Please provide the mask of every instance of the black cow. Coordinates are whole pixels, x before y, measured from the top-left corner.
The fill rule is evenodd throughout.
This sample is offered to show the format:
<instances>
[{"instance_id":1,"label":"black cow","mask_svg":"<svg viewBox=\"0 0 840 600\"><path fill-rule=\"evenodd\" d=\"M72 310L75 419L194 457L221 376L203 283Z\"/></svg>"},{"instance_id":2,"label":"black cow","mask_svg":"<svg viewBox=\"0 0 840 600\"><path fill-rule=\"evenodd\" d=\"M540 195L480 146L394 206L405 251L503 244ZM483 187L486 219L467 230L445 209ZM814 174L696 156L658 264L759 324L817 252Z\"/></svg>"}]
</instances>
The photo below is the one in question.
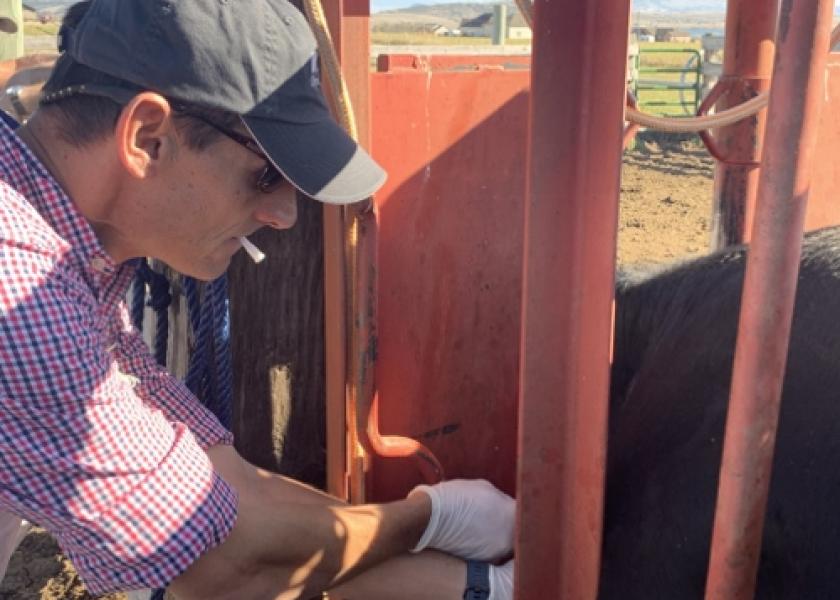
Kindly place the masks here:
<instances>
[{"instance_id":1,"label":"black cow","mask_svg":"<svg viewBox=\"0 0 840 600\"><path fill-rule=\"evenodd\" d=\"M746 248L737 247L683 265L641 281L618 283L616 309L616 341L612 383L603 564L600 591L601 599L687 599L703 597L745 261ZM807 235L803 252L757 585L757 598L809 599L840 598L840 228L828 228Z\"/></svg>"}]
</instances>

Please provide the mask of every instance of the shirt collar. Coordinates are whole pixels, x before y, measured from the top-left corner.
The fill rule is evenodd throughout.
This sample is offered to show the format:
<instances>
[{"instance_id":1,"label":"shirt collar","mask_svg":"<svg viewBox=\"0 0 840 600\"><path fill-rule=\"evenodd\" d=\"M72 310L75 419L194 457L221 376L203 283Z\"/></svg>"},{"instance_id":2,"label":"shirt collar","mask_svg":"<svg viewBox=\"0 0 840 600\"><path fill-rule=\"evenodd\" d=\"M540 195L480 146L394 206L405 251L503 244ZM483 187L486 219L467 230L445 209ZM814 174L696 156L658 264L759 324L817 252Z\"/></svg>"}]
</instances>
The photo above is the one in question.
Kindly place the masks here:
<instances>
[{"instance_id":1,"label":"shirt collar","mask_svg":"<svg viewBox=\"0 0 840 600\"><path fill-rule=\"evenodd\" d=\"M119 267L107 253L98 239L91 225L79 211L74 202L64 191L42 163L7 123L0 121L0 152L11 160L0 160L0 178L24 196L56 233L70 245L72 257L97 281L101 281L104 276L112 276Z\"/></svg>"}]
</instances>

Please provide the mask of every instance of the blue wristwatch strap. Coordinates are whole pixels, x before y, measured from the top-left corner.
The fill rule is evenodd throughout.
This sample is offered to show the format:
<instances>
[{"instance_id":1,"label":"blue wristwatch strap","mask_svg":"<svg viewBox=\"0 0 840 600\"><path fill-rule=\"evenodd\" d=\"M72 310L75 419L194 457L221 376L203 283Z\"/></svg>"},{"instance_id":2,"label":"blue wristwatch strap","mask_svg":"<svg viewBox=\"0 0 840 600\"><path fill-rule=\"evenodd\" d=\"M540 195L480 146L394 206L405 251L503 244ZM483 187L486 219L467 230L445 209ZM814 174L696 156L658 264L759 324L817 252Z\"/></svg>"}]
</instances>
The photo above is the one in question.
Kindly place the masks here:
<instances>
[{"instance_id":1,"label":"blue wristwatch strap","mask_svg":"<svg viewBox=\"0 0 840 600\"><path fill-rule=\"evenodd\" d=\"M490 566L488 562L472 561L467 561L466 588L463 596L463 600L488 600L490 596Z\"/></svg>"}]
</instances>

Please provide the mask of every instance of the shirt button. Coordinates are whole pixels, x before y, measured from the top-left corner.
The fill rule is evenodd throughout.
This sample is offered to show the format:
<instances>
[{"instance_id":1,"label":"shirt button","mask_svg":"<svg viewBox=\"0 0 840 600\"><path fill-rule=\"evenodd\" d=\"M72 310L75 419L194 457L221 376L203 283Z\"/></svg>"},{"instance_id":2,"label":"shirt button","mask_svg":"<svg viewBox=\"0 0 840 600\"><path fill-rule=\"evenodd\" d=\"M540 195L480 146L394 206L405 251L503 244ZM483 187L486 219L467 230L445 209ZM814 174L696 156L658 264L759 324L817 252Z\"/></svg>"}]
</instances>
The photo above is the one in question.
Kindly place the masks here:
<instances>
[{"instance_id":1,"label":"shirt button","mask_svg":"<svg viewBox=\"0 0 840 600\"><path fill-rule=\"evenodd\" d=\"M101 272L105 270L106 266L105 259L98 257L91 260L90 265L94 270Z\"/></svg>"}]
</instances>

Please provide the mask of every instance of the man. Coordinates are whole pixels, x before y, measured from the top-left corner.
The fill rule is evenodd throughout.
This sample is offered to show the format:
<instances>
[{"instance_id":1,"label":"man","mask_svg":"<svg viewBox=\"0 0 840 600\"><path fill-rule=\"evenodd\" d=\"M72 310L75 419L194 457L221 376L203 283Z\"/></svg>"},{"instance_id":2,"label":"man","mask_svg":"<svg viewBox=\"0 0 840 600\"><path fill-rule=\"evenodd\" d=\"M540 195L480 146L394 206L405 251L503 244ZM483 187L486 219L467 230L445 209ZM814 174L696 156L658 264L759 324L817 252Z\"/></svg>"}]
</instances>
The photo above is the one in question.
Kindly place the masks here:
<instances>
[{"instance_id":1,"label":"man","mask_svg":"<svg viewBox=\"0 0 840 600\"><path fill-rule=\"evenodd\" d=\"M0 304L0 508L41 524L55 535L93 593L167 585L179 599L312 598L329 589L330 598L511 599L512 564L496 567L484 562L509 556L512 544L514 501L482 481L454 481L415 490L406 500L385 505L347 506L308 487L250 466L231 447L231 436L175 379L157 367L128 318L123 300L136 257L152 256L189 275L209 280L222 274L244 238L263 226L285 229L294 224L296 189L322 202L349 203L369 197L384 182L385 174L329 117L313 73L315 42L299 12L284 0L94 0L71 7L61 32L61 56L43 92L40 109L15 133L5 125L0 132ZM476 561L468 563L430 548Z\"/></svg>"}]
</instances>

